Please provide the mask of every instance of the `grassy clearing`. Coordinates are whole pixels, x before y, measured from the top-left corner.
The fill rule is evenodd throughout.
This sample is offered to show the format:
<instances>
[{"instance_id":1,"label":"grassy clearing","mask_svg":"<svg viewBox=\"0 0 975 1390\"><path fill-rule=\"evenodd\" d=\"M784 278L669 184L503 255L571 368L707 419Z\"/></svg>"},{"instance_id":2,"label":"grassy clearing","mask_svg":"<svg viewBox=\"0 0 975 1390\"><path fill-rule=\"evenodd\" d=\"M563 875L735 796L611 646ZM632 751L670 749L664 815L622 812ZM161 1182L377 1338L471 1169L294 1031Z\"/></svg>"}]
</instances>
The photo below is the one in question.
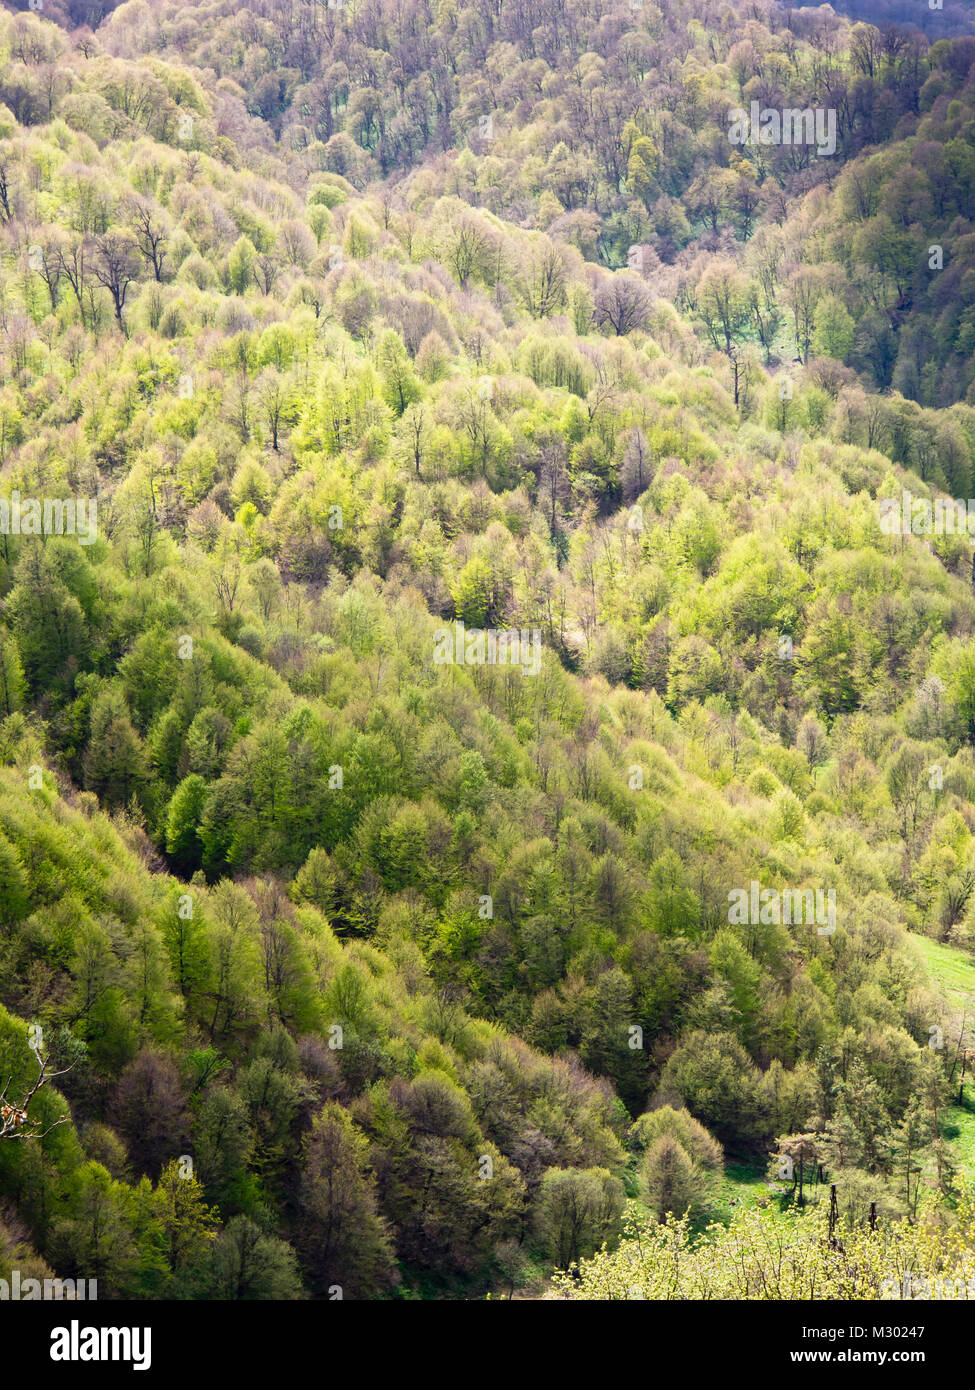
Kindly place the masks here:
<instances>
[{"instance_id":1,"label":"grassy clearing","mask_svg":"<svg viewBox=\"0 0 975 1390\"><path fill-rule=\"evenodd\" d=\"M911 940L927 967L934 982L940 986L953 1008L966 1011L975 1020L975 958L964 949L941 944L920 936L912 936ZM963 1106L954 1105L941 1112L942 1133L948 1142L952 1161L969 1180L975 1180L975 1085L965 1085Z\"/></svg>"},{"instance_id":2,"label":"grassy clearing","mask_svg":"<svg viewBox=\"0 0 975 1390\"><path fill-rule=\"evenodd\" d=\"M793 1204L792 1190L782 1183L782 1192L777 1192L768 1179L766 1165L760 1162L728 1162L718 1185L718 1196L711 1218L729 1222L736 1211L745 1208L766 1207L774 1213L783 1213Z\"/></svg>"},{"instance_id":3,"label":"grassy clearing","mask_svg":"<svg viewBox=\"0 0 975 1390\"><path fill-rule=\"evenodd\" d=\"M968 1178L975 1178L975 1089L966 1085L965 1090L966 1108L953 1106L942 1111L940 1119L942 1133L949 1144L951 1159Z\"/></svg>"},{"instance_id":4,"label":"grassy clearing","mask_svg":"<svg viewBox=\"0 0 975 1390\"><path fill-rule=\"evenodd\" d=\"M959 948L941 944L924 937L913 935L910 940L925 962L934 980L942 987L954 1005L967 1004L975 1015L975 959L966 951Z\"/></svg>"}]
</instances>

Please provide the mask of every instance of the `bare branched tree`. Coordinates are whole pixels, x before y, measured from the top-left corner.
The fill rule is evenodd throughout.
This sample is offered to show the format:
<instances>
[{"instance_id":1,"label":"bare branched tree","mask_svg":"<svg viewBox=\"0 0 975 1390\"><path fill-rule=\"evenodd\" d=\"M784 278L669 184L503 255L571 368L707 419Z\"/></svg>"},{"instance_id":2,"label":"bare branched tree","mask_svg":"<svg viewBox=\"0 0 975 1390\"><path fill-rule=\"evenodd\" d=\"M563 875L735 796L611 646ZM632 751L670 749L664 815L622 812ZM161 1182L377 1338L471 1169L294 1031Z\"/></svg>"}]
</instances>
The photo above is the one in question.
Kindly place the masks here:
<instances>
[{"instance_id":1,"label":"bare branched tree","mask_svg":"<svg viewBox=\"0 0 975 1390\"><path fill-rule=\"evenodd\" d=\"M66 1122L69 1116L65 1115L41 1131L38 1127L38 1122L30 1119L28 1112L31 1102L44 1085L72 1069L67 1067L53 1073L48 1070L49 1061L40 1051L40 1044L31 1042L30 1047L38 1066L38 1074L36 1080L28 1090L21 1104L17 1105L8 1101L7 1096L12 1078L8 1079L0 1094L0 1139L41 1140L56 1127Z\"/></svg>"}]
</instances>

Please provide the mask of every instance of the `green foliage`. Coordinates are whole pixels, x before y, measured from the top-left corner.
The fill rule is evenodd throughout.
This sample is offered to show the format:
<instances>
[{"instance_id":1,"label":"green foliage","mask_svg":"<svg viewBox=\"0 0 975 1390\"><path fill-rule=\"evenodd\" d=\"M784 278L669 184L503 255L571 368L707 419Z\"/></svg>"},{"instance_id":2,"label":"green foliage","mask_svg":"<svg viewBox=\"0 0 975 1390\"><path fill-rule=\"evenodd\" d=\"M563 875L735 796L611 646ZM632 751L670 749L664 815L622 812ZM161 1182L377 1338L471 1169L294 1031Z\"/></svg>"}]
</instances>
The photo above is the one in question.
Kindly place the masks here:
<instances>
[{"instance_id":1,"label":"green foliage","mask_svg":"<svg viewBox=\"0 0 975 1390\"><path fill-rule=\"evenodd\" d=\"M39 1023L60 1071L30 1102L44 1139L0 1143L0 1194L29 1232L30 1260L101 1279L109 1296L267 1298L474 1294L587 1260L579 1290L619 1289L624 1181L655 1216L638 1282L657 1296L664 1262L679 1253L698 1292L705 1270L677 1217L708 1218L724 1150L763 1170L772 1147L816 1155L857 1211L868 1182L898 1220L958 1198L940 1117L969 1041L957 998L934 987L908 935L967 952L975 919L975 601L967 537L886 534L879 499L969 494L975 474L972 146L968 48L902 39L876 57L874 30L803 10L750 17L698 4L633 11L623 39L602 12L570 2L565 31L457 6L326 19L306 0L245 20L223 0L195 9L160 0L150 27L139 6L122 5L75 47L46 16L0 15L0 466L3 498L97 498L97 534L0 534L0 1070L25 1097L35 1068L26 1023ZM825 78L844 115L832 174L808 146L729 146L727 114L759 81L759 65L791 107L815 106ZM733 920L728 902L754 885L772 896L835 893L835 931L771 909ZM753 1297L763 1214L728 1239L726 1287ZM796 1237L794 1292L824 1268ZM511 96L488 118L484 83Z\"/></svg>"}]
</instances>

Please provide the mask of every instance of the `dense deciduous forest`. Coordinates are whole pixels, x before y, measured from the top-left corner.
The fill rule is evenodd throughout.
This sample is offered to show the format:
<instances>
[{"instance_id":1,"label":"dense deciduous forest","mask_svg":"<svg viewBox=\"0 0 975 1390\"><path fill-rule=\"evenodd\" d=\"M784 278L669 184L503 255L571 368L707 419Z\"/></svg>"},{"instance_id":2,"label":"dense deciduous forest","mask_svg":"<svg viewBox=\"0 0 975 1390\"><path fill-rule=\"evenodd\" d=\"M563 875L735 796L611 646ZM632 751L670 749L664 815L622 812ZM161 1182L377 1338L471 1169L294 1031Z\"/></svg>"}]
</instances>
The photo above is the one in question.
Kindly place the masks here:
<instances>
[{"instance_id":1,"label":"dense deciduous forest","mask_svg":"<svg viewBox=\"0 0 975 1390\"><path fill-rule=\"evenodd\" d=\"M975 32L975 19L970 0L838 0L833 8L839 13L853 19L863 21L881 28L892 24L921 29L934 39ZM815 0L799 0L802 6L815 5Z\"/></svg>"},{"instance_id":2,"label":"dense deciduous forest","mask_svg":"<svg viewBox=\"0 0 975 1390\"><path fill-rule=\"evenodd\" d=\"M975 497L975 36L884 24L765 2L564 0L128 3L97 8L45 1L42 11L0 11L0 1088L0 1277L97 1279L103 1298L322 1299L883 1297L890 1269L966 1282L975 1256L973 1099L966 1086L975 980L975 573L970 536L956 527L885 525L884 506ZM729 139L734 110L830 111L836 147Z\"/></svg>"}]
</instances>

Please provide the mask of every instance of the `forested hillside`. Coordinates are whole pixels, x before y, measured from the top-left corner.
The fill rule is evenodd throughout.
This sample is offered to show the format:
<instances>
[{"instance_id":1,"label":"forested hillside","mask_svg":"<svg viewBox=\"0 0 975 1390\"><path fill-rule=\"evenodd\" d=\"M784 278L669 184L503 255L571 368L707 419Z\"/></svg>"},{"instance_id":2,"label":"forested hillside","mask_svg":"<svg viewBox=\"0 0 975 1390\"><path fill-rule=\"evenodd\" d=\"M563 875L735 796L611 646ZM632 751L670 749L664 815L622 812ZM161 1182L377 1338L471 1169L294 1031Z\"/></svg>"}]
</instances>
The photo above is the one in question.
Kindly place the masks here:
<instances>
[{"instance_id":1,"label":"forested hillside","mask_svg":"<svg viewBox=\"0 0 975 1390\"><path fill-rule=\"evenodd\" d=\"M0 1268L99 1280L100 1298L322 1299L633 1296L660 1297L673 1260L687 1270L684 1296L799 1298L876 1293L894 1250L918 1273L966 1278L975 1248L967 1141L968 995L949 984L975 946L975 568L968 534L884 525L884 500L975 497L975 40L852 23L831 11L676 0L606 8L592 0L492 0L491 4L127 3L103 13L45 2L42 13L0 11L0 1089ZM832 110L836 147L732 143L729 113L752 105ZM794 1232L797 1272L774 1290L750 1266L768 1232ZM862 1254L855 1279L829 1272L838 1222Z\"/></svg>"},{"instance_id":2,"label":"forested hillside","mask_svg":"<svg viewBox=\"0 0 975 1390\"><path fill-rule=\"evenodd\" d=\"M881 28L891 25L920 29L933 39L975 32L975 16L970 0L838 0L833 9L849 18L866 22ZM801 7L819 7L814 0L800 0Z\"/></svg>"}]
</instances>

